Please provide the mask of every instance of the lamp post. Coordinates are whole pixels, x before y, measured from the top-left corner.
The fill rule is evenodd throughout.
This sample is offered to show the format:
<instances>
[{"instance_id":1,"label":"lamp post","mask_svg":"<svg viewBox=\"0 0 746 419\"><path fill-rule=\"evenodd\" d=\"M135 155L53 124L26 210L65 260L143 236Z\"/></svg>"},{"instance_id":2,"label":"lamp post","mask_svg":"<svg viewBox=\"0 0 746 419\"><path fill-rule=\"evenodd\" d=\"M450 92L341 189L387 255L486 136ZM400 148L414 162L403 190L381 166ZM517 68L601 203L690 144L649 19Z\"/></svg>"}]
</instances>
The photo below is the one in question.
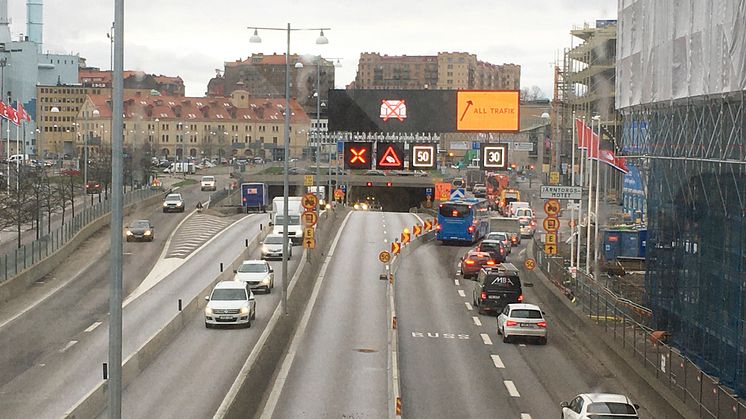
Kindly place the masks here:
<instances>
[{"instance_id":1,"label":"lamp post","mask_svg":"<svg viewBox=\"0 0 746 419\"><path fill-rule=\"evenodd\" d=\"M284 155L283 164L284 168L283 179L283 248L282 271L282 304L284 314L288 314L287 299L288 278L287 267L287 256L289 252L288 235L288 206L289 184L288 163L289 157L290 115L290 35L292 31L320 31L320 34L316 41L317 44L328 44L328 40L324 35L323 30L331 30L328 28L292 28L289 22L286 28L256 27L249 27L249 29L254 29L254 33L250 38L250 43L261 43L261 39L258 34L259 29L266 30L281 31L285 31L287 36L287 50L285 58L285 67L286 71L285 90L284 129Z\"/></svg>"}]
</instances>

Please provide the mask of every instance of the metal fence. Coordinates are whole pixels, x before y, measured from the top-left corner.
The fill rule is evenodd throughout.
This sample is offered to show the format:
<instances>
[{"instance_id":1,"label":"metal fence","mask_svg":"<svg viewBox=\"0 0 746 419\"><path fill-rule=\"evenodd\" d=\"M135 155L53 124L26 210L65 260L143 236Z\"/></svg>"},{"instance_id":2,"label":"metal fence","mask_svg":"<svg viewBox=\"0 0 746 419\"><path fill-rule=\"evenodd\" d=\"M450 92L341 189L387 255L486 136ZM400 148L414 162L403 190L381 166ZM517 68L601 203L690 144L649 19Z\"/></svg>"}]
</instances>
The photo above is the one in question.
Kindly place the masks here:
<instances>
[{"instance_id":1,"label":"metal fence","mask_svg":"<svg viewBox=\"0 0 746 419\"><path fill-rule=\"evenodd\" d=\"M537 265L556 286L591 320L602 327L608 338L613 341L612 345L629 354L647 370L654 374L657 380L668 387L681 401L698 413L700 418L735 419L746 419L746 403L738 398L733 391L719 384L718 378L706 374L694 363L678 350L657 340L652 334L654 330L650 327L651 314L649 310L614 294L603 284L579 271L574 279L564 266L562 258L550 257L543 252L543 245L534 239L533 244Z\"/></svg>"},{"instance_id":2,"label":"metal fence","mask_svg":"<svg viewBox=\"0 0 746 419\"><path fill-rule=\"evenodd\" d=\"M91 223L110 212L111 206L111 200L106 200L87 207L61 225L51 233L0 256L0 282L7 281L37 263L51 255L65 245L81 230ZM128 205L162 193L160 189L138 189L124 194L124 206Z\"/></svg>"}]
</instances>

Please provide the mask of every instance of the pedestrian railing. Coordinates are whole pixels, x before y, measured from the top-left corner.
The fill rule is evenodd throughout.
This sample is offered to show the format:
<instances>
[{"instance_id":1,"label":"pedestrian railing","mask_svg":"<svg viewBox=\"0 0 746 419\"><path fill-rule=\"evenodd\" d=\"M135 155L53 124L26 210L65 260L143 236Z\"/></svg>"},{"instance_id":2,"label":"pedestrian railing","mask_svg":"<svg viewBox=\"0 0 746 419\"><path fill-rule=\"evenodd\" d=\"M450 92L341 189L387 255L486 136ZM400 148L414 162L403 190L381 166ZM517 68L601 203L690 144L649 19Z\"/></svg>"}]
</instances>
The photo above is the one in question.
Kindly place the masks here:
<instances>
[{"instance_id":1,"label":"pedestrian railing","mask_svg":"<svg viewBox=\"0 0 746 419\"><path fill-rule=\"evenodd\" d=\"M543 247L537 240L533 240L534 253L538 267L544 272L549 280L562 291L564 295L580 308L585 316L601 327L614 346L629 354L647 370L654 374L657 380L668 387L681 400L702 418L731 419L746 419L746 404L730 389L720 384L718 379L703 372L697 365L675 348L662 342L652 328L652 314L650 310L633 302L620 297L596 280L582 272L577 272L574 278L565 267L562 258L550 257L543 252Z\"/></svg>"},{"instance_id":2,"label":"pedestrian railing","mask_svg":"<svg viewBox=\"0 0 746 419\"><path fill-rule=\"evenodd\" d=\"M64 223L50 233L38 239L14 249L0 256L0 282L6 281L16 276L20 273L53 254L68 243L76 234L91 223L110 212L112 203L109 199L87 207L70 218L66 219ZM128 205L162 193L160 189L139 189L124 193L124 206Z\"/></svg>"}]
</instances>

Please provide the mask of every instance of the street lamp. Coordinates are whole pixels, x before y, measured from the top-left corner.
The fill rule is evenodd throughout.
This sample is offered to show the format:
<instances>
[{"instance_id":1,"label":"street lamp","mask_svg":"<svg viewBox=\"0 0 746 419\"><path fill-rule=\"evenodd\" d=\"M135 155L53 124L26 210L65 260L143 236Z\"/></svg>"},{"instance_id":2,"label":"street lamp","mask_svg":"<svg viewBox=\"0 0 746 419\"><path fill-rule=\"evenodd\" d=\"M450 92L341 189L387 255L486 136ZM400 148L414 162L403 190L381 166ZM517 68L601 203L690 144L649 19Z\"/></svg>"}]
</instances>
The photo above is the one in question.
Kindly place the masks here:
<instances>
[{"instance_id":1,"label":"street lamp","mask_svg":"<svg viewBox=\"0 0 746 419\"><path fill-rule=\"evenodd\" d=\"M284 314L288 314L287 299L288 264L287 263L289 250L288 237L288 206L289 184L288 164L289 158L290 116L290 37L291 31L320 31L320 34L316 41L317 44L328 44L328 40L324 35L323 30L330 30L330 28L292 28L289 22L286 28L258 27L249 27L249 29L254 29L254 33L250 38L250 43L261 43L261 39L258 33L258 29L278 31L285 31L287 35L287 50L285 60L285 68L286 72L285 89L284 130L284 157L283 164L284 168L283 179L283 248L282 271L282 304Z\"/></svg>"}]
</instances>

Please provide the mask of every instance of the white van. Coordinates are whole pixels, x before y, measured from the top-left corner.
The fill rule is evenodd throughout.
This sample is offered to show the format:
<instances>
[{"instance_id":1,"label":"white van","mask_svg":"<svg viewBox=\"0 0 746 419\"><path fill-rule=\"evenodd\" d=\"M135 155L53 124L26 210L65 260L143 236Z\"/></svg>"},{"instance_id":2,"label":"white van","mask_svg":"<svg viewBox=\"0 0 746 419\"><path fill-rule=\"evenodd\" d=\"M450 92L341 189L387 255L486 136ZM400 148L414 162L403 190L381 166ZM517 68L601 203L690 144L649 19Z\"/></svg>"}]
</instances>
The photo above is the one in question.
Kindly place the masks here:
<instances>
[{"instance_id":1,"label":"white van","mask_svg":"<svg viewBox=\"0 0 746 419\"><path fill-rule=\"evenodd\" d=\"M522 208L530 208L530 204L528 202L520 201L513 201L508 204L508 216L512 217L516 217L516 213L517 209Z\"/></svg>"},{"instance_id":2,"label":"white van","mask_svg":"<svg viewBox=\"0 0 746 419\"><path fill-rule=\"evenodd\" d=\"M10 164L16 164L18 163L23 164L27 163L30 159L29 155L27 154L14 154L9 157L7 161Z\"/></svg>"},{"instance_id":3,"label":"white van","mask_svg":"<svg viewBox=\"0 0 746 419\"><path fill-rule=\"evenodd\" d=\"M303 210L301 203L301 197L288 197L288 233L292 243L296 245L301 244L303 237L303 229L301 225L301 217ZM284 197L275 197L272 203L272 211L270 215L273 226L273 234L283 234L284 217Z\"/></svg>"}]
</instances>

